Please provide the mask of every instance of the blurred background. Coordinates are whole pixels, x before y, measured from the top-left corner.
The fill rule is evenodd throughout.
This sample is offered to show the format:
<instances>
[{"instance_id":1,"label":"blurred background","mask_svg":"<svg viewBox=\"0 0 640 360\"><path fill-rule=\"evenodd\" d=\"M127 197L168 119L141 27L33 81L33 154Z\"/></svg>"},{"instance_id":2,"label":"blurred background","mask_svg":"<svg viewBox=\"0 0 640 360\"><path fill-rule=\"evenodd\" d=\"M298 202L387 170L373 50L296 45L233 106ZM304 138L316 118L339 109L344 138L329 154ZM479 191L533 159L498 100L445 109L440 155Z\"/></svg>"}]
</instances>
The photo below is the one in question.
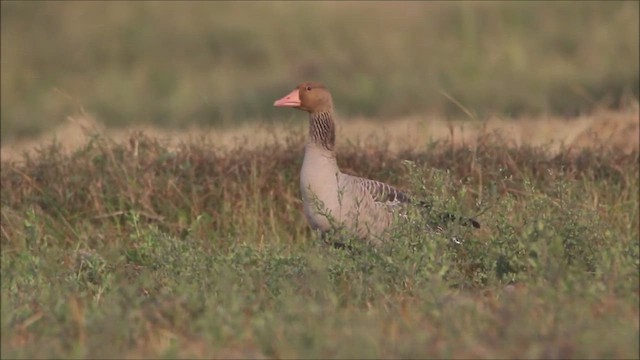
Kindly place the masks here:
<instances>
[{"instance_id":1,"label":"blurred background","mask_svg":"<svg viewBox=\"0 0 640 360\"><path fill-rule=\"evenodd\" d=\"M178 129L189 125L230 127L255 121L268 122L292 116L272 107L273 101L306 79L324 82L332 90L339 113L346 118L356 116L385 120L413 114L431 114L447 119L468 118L460 104L480 119L496 114L507 117L547 115L572 116L587 113L597 107L618 108L637 101L639 84L639 5L638 1L572 2L147 2L1 2L1 135L3 142L43 133L64 121L69 116L84 111L111 128L142 124Z\"/></svg>"}]
</instances>

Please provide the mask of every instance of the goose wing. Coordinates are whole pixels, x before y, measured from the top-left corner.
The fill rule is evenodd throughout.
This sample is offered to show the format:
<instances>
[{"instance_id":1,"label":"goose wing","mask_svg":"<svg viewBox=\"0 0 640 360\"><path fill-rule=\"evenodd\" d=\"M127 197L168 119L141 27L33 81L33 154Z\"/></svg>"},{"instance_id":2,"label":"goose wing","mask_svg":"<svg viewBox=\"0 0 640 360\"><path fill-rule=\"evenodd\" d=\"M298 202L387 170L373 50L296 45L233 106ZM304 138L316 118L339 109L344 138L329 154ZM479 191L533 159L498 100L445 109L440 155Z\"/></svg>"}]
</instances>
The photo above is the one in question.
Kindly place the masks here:
<instances>
[{"instance_id":1,"label":"goose wing","mask_svg":"<svg viewBox=\"0 0 640 360\"><path fill-rule=\"evenodd\" d=\"M375 202L387 205L396 205L402 203L407 203L411 201L407 194L388 184L378 181L345 174L342 174L348 182L352 183L358 190L358 192L368 194L372 197Z\"/></svg>"},{"instance_id":2,"label":"goose wing","mask_svg":"<svg viewBox=\"0 0 640 360\"><path fill-rule=\"evenodd\" d=\"M379 181L343 174L360 192L368 194L372 197L375 202L382 205L393 206L403 203L407 203L411 202L411 198L407 194L388 184ZM472 218L465 218L446 212L436 214L442 225L456 222L466 226L470 226L474 228L480 228L481 226L479 222ZM421 201L417 204L427 211L432 211L432 205L426 201Z\"/></svg>"}]
</instances>

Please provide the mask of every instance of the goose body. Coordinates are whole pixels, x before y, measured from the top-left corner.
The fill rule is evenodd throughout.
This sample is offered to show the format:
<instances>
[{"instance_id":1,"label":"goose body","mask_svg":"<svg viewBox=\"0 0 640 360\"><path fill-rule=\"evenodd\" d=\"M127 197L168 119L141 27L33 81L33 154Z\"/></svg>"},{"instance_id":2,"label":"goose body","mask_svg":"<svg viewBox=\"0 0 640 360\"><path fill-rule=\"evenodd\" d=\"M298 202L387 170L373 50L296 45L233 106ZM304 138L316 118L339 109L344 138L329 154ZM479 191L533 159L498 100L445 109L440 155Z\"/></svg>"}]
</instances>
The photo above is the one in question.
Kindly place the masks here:
<instances>
[{"instance_id":1,"label":"goose body","mask_svg":"<svg viewBox=\"0 0 640 360\"><path fill-rule=\"evenodd\" d=\"M322 149L317 148L314 143L306 144L305 154L301 171L300 184L305 216L311 227L321 232L325 232L335 227L343 227L355 233L363 238L375 238L391 225L393 214L391 210L398 202L377 200L371 192L376 190L376 186L366 187L368 181L373 185L373 181L342 173L337 166L336 159ZM391 187L381 183L378 188Z\"/></svg>"},{"instance_id":2,"label":"goose body","mask_svg":"<svg viewBox=\"0 0 640 360\"><path fill-rule=\"evenodd\" d=\"M306 82L301 84L289 94L273 103L278 107L291 107L309 112L309 135L305 150L300 177L300 184L305 217L312 228L323 233L335 228L343 228L375 244L379 244L384 237L384 232L393 224L394 212L399 204L409 202L409 197L394 187L384 183L347 174L341 172L337 164L335 153L335 127L332 97L329 92L321 83ZM476 227L477 222L473 221L472 226Z\"/></svg>"}]
</instances>

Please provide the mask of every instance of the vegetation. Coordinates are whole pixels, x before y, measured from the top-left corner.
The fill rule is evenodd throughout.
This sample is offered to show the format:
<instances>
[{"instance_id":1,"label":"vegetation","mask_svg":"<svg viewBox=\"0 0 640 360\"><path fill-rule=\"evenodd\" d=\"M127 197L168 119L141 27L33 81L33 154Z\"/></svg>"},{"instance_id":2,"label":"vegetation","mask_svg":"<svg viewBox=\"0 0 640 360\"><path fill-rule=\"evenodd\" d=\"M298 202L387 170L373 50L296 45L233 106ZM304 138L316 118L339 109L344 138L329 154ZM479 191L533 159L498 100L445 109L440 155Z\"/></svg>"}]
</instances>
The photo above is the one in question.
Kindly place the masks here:
<instances>
[{"instance_id":1,"label":"vegetation","mask_svg":"<svg viewBox=\"0 0 640 360\"><path fill-rule=\"evenodd\" d=\"M493 113L508 116L545 114L570 115L587 112L599 105L614 107L639 97L638 1L566 2L412 2L408 3L250 2L32 2L1 1L2 88L1 120L3 142L47 131L82 108L110 127L141 123L180 127L187 124L230 125L251 120L267 121L282 116L271 107L272 101L301 81L311 79L326 82L338 99L339 111L348 118L354 115L382 118L429 112L453 118L466 116L452 100L462 103L481 119Z\"/></svg>"},{"instance_id":2,"label":"vegetation","mask_svg":"<svg viewBox=\"0 0 640 360\"><path fill-rule=\"evenodd\" d=\"M637 356L639 349L639 152L628 154L606 148L548 154L544 148L511 147L492 137L481 138L477 147L453 147L448 143L432 143L428 152L408 150L391 156L383 142L365 149L342 145L339 162L344 169L400 185L439 208L477 216L484 228L466 235L464 244L456 245L445 236L426 233L407 224L396 229L393 242L376 250L353 242L355 251L327 248L309 230L301 213L297 182L303 136L290 135L286 144L274 143L255 148L220 148L205 142L189 142L171 151L158 140L137 134L121 145L96 136L83 148L64 156L53 143L22 162L2 162L1 357L240 357L317 358L340 357L477 357L628 358Z\"/></svg>"},{"instance_id":3,"label":"vegetation","mask_svg":"<svg viewBox=\"0 0 640 360\"><path fill-rule=\"evenodd\" d=\"M119 142L97 132L84 144L65 152L61 143L44 143L21 159L3 156L1 167L0 341L2 358L184 357L223 358L470 358L632 358L640 354L640 258L639 221L640 155L636 141L639 87L638 2L315 2L1 2L1 135L3 151L29 135L46 133L70 115L78 119L78 127L123 126L142 123L175 128L197 125L231 126L243 122L280 120L286 130L273 137L268 127L246 126L263 136L252 144L190 139L177 146L138 132ZM396 226L388 243L373 249L348 236L340 238L352 247L331 248L309 229L302 213L298 185L304 136L270 105L302 79L321 80L331 88L343 119L361 115L382 120L411 114L416 120L406 129L419 129L425 114L444 120L460 118L554 118L590 112L589 126L576 127L568 149L533 146L478 130L478 141L470 141L468 132L451 141L390 143L390 134L337 145L342 170L395 184L437 209L477 218L483 225L478 232L455 226L442 235L423 231L431 216L409 211L409 221ZM515 136L522 139L543 126L533 119ZM615 115L591 111L599 107L628 109ZM450 235L462 236L462 244L450 241Z\"/></svg>"}]
</instances>

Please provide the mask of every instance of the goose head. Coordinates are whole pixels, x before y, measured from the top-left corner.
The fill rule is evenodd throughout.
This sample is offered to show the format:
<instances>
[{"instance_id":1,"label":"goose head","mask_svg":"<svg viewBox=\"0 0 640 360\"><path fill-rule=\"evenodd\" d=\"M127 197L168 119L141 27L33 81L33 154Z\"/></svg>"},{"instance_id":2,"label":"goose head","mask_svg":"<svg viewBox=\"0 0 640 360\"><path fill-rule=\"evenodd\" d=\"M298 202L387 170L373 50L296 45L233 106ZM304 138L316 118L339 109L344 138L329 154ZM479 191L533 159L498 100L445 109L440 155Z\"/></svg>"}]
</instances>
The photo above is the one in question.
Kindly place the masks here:
<instances>
[{"instance_id":1,"label":"goose head","mask_svg":"<svg viewBox=\"0 0 640 360\"><path fill-rule=\"evenodd\" d=\"M282 98L274 102L274 106L279 107L290 107L309 112L310 113L329 112L333 110L333 104L331 95L325 86L316 82L305 82L300 84L291 92Z\"/></svg>"}]
</instances>

